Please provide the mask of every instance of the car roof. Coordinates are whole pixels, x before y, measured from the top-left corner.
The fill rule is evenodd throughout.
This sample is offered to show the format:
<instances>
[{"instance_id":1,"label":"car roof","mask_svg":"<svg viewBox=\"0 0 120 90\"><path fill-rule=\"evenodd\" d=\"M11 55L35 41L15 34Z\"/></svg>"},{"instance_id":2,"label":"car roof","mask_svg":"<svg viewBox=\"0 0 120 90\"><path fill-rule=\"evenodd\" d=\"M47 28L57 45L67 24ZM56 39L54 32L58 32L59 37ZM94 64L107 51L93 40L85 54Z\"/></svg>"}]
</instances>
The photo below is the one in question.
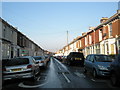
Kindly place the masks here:
<instances>
[{"instance_id":1,"label":"car roof","mask_svg":"<svg viewBox=\"0 0 120 90\"><path fill-rule=\"evenodd\" d=\"M91 55L97 56L101 55L105 55L106 54L88 54ZM106 56L107 56L108 55L106 55Z\"/></svg>"},{"instance_id":2,"label":"car roof","mask_svg":"<svg viewBox=\"0 0 120 90\"><path fill-rule=\"evenodd\" d=\"M32 56L35 57L44 57L42 56Z\"/></svg>"},{"instance_id":3,"label":"car roof","mask_svg":"<svg viewBox=\"0 0 120 90\"><path fill-rule=\"evenodd\" d=\"M19 56L21 57L16 57L19 58L31 58L33 56Z\"/></svg>"},{"instance_id":4,"label":"car roof","mask_svg":"<svg viewBox=\"0 0 120 90\"><path fill-rule=\"evenodd\" d=\"M78 52L70 52L70 54L82 54L84 53Z\"/></svg>"}]
</instances>

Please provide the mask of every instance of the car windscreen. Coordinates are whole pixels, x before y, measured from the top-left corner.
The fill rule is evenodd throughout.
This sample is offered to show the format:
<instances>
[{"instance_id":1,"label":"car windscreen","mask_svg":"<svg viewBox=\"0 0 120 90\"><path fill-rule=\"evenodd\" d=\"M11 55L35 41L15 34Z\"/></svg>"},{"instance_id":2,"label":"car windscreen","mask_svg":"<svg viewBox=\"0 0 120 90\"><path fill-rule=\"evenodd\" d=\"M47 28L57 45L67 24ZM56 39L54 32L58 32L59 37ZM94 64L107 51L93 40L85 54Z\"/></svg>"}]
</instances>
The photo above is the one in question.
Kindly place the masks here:
<instances>
[{"instance_id":1,"label":"car windscreen","mask_svg":"<svg viewBox=\"0 0 120 90\"><path fill-rule=\"evenodd\" d=\"M10 59L6 64L6 66L11 66L22 65L29 64L29 59L27 58L17 58L15 59Z\"/></svg>"},{"instance_id":2,"label":"car windscreen","mask_svg":"<svg viewBox=\"0 0 120 90\"><path fill-rule=\"evenodd\" d=\"M96 55L95 58L96 61L99 62L112 62L112 58L108 57L110 56L104 55Z\"/></svg>"}]
</instances>

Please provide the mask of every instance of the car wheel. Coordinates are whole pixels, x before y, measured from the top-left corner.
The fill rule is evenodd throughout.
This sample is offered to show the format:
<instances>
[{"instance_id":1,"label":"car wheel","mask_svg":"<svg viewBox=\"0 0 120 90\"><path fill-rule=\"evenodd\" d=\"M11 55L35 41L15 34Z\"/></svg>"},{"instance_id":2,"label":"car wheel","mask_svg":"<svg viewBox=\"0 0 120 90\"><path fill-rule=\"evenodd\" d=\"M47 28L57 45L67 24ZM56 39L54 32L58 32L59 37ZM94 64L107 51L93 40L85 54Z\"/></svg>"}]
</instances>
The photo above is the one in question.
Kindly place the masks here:
<instances>
[{"instance_id":1,"label":"car wheel","mask_svg":"<svg viewBox=\"0 0 120 90\"><path fill-rule=\"evenodd\" d=\"M87 73L87 71L85 67L84 68L84 73Z\"/></svg>"},{"instance_id":2,"label":"car wheel","mask_svg":"<svg viewBox=\"0 0 120 90\"><path fill-rule=\"evenodd\" d=\"M37 80L36 79L35 73L34 73L32 78L30 79L33 81Z\"/></svg>"},{"instance_id":3,"label":"car wheel","mask_svg":"<svg viewBox=\"0 0 120 90\"><path fill-rule=\"evenodd\" d=\"M71 64L71 62L68 62L69 67Z\"/></svg>"},{"instance_id":4,"label":"car wheel","mask_svg":"<svg viewBox=\"0 0 120 90\"><path fill-rule=\"evenodd\" d=\"M96 78L98 77L96 70L94 68L93 73L93 77Z\"/></svg>"},{"instance_id":5,"label":"car wheel","mask_svg":"<svg viewBox=\"0 0 120 90\"><path fill-rule=\"evenodd\" d=\"M6 85L5 84L5 80L2 80L2 86Z\"/></svg>"},{"instance_id":6,"label":"car wheel","mask_svg":"<svg viewBox=\"0 0 120 90\"><path fill-rule=\"evenodd\" d=\"M116 75L114 74L116 73L112 73L111 76L111 82L113 86L117 86L118 84L118 80Z\"/></svg>"}]
</instances>

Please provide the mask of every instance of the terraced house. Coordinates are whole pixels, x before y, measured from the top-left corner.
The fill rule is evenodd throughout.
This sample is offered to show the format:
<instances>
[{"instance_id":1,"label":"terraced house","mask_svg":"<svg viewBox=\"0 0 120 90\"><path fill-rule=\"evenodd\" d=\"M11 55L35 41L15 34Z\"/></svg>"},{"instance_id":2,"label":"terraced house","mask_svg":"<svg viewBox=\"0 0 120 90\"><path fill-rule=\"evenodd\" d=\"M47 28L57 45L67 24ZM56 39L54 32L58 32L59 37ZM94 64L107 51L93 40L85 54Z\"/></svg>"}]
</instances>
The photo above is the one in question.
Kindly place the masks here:
<instances>
[{"instance_id":1,"label":"terraced house","mask_svg":"<svg viewBox=\"0 0 120 90\"><path fill-rule=\"evenodd\" d=\"M2 59L12 58L20 56L31 56L42 55L44 54L44 50L39 46L31 40L25 35L19 31L17 30L18 29L9 24L4 20L0 18L0 23L1 27L0 25L1 28L0 33L1 31L0 35L1 34L0 40L1 44L0 42L1 47L0 45L1 49L2 47L2 52L1 56L2 54Z\"/></svg>"},{"instance_id":2,"label":"terraced house","mask_svg":"<svg viewBox=\"0 0 120 90\"><path fill-rule=\"evenodd\" d=\"M112 16L109 18L105 17L101 18L100 23L101 24L95 27L90 27L88 32L82 33L82 36L80 36L75 39L69 44L64 47L61 51L61 55L66 55L68 54L73 51L76 52L82 51L86 57L89 54L105 54L107 55L116 54L120 53L120 10L117 10L117 13ZM67 50L65 49L66 47L67 49ZM59 52L60 51L56 52L59 53ZM67 51L67 54L66 53Z\"/></svg>"}]
</instances>

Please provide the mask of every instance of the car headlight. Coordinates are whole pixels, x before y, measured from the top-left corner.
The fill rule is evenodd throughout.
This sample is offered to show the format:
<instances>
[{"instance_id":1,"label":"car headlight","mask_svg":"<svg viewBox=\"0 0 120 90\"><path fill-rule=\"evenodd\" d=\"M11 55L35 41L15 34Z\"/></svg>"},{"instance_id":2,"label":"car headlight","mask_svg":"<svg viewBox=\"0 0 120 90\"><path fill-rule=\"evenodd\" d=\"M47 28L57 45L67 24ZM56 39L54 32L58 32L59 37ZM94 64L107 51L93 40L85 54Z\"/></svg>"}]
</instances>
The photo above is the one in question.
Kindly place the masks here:
<instances>
[{"instance_id":1,"label":"car headlight","mask_svg":"<svg viewBox=\"0 0 120 90\"><path fill-rule=\"evenodd\" d=\"M98 68L101 70L108 70L108 68L100 65L98 65Z\"/></svg>"}]
</instances>

